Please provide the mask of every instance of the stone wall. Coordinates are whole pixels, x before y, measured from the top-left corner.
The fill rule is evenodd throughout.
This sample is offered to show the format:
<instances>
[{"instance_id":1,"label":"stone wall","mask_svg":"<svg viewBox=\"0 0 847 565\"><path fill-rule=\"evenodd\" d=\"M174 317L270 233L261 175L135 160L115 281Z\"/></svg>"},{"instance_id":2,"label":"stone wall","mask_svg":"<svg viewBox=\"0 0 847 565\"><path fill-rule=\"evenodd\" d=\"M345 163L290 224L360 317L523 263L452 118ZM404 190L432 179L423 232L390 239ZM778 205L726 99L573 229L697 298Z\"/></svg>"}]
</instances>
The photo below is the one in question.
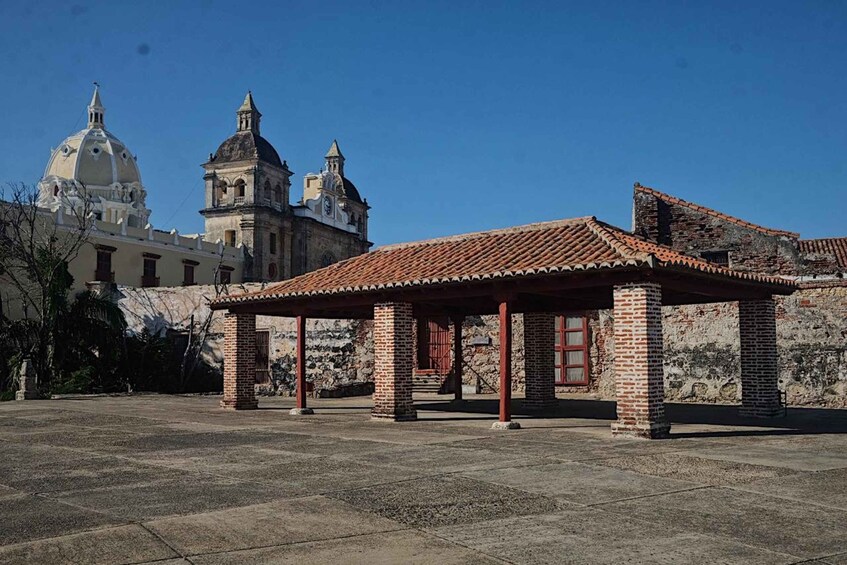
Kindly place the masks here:
<instances>
[{"instance_id":1,"label":"stone wall","mask_svg":"<svg viewBox=\"0 0 847 565\"><path fill-rule=\"evenodd\" d=\"M777 299L777 326L780 361L780 386L791 405L847 406L847 281L811 284L791 296ZM740 364L737 302L663 308L665 394L669 401L736 402L740 400ZM313 383L316 395L366 394L373 379L372 321L336 320L309 320L307 324L307 380ZM119 302L134 332L145 326L158 333L166 330L187 331L193 313L195 326L211 314L207 303L214 293L213 287L197 286L177 288L119 288ZM464 384L484 393L498 391L499 358L499 324L496 316L468 316L463 326ZM589 324L590 383L587 387L557 386L558 393L583 392L605 399L615 398L613 320L611 310L588 312ZM256 329L269 331L272 383L263 392L288 395L293 390L296 340L294 319L258 316ZM524 390L523 316L513 316L513 390ZM222 359L222 313L215 313L204 355L210 364L220 367ZM240 286L231 290L240 292L259 285Z\"/></svg>"},{"instance_id":2,"label":"stone wall","mask_svg":"<svg viewBox=\"0 0 847 565\"><path fill-rule=\"evenodd\" d=\"M373 348L371 336L372 321L322 320L307 320L307 381L313 384L315 394L322 395L367 392L369 387L356 383L371 383L373 379ZM203 354L204 360L213 367L221 368L223 360L223 312L212 312L208 306L215 293L213 286L191 286L172 288L151 288L119 287L117 295L118 302L127 319L130 331L139 332L145 327L159 335L165 335L168 331L186 333L193 323L196 331L211 315L211 323ZM296 334L295 319L257 316L256 330L268 330L270 338L269 349L271 384L260 389L260 393L289 395L293 393L294 381ZM231 285L230 292L240 292L262 288L259 284Z\"/></svg>"},{"instance_id":3,"label":"stone wall","mask_svg":"<svg viewBox=\"0 0 847 565\"><path fill-rule=\"evenodd\" d=\"M779 387L786 392L789 405L847 407L847 281L824 281L807 285L793 295L776 299L777 335L779 359ZM666 399L670 401L713 402L737 403L741 400L738 303L732 302L663 308L664 371ZM464 329L465 385L478 385L481 392L495 392L498 387L499 348L497 343L498 325L496 316L468 317ZM557 386L558 393L590 393L601 399L615 399L613 320L612 311L605 310L586 313L589 319L589 337L590 381L588 386ZM523 331L522 316L514 317L513 365L515 390L523 390ZM491 345L471 345L474 338L490 338Z\"/></svg>"}]
</instances>

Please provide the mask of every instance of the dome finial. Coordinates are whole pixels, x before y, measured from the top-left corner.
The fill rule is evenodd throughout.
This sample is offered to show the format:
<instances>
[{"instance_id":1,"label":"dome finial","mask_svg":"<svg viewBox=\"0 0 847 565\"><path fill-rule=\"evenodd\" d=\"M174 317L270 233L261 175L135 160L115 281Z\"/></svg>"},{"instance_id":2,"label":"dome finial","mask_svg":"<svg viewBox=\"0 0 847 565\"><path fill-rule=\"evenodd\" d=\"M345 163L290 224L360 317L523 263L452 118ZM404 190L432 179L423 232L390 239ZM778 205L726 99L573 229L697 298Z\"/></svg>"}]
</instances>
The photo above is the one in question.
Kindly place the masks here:
<instances>
[{"instance_id":1,"label":"dome finial","mask_svg":"<svg viewBox=\"0 0 847 565\"><path fill-rule=\"evenodd\" d=\"M88 107L88 128L104 128L104 117L105 109L102 104L99 91L100 86L98 82L94 82L94 87L95 86L91 101Z\"/></svg>"},{"instance_id":2,"label":"dome finial","mask_svg":"<svg viewBox=\"0 0 847 565\"><path fill-rule=\"evenodd\" d=\"M344 175L344 157L340 150L337 140L334 139L330 148L325 156L327 170L332 172L337 173L343 177Z\"/></svg>"},{"instance_id":3,"label":"dome finial","mask_svg":"<svg viewBox=\"0 0 847 565\"><path fill-rule=\"evenodd\" d=\"M256 134L259 134L259 125L261 114L258 110L253 100L252 94L249 89L242 104L237 111L237 131L251 131Z\"/></svg>"}]
</instances>

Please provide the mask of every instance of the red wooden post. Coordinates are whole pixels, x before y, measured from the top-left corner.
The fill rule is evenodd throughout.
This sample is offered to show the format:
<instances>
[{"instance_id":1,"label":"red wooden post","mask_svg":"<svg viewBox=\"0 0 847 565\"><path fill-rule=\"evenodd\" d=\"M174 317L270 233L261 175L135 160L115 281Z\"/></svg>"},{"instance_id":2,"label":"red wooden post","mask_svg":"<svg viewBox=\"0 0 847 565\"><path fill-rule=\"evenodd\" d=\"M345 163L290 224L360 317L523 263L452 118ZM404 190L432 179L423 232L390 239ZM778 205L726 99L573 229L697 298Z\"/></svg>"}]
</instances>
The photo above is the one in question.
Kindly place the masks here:
<instances>
[{"instance_id":1,"label":"red wooden post","mask_svg":"<svg viewBox=\"0 0 847 565\"><path fill-rule=\"evenodd\" d=\"M454 316L452 319L453 324L454 344L453 376L454 396L455 400L462 400L463 366L462 335L463 316Z\"/></svg>"},{"instance_id":2,"label":"red wooden post","mask_svg":"<svg viewBox=\"0 0 847 565\"><path fill-rule=\"evenodd\" d=\"M293 415L313 414L313 411L307 407L306 398L306 316L300 315L296 317L297 336L296 349L296 407L289 412Z\"/></svg>"},{"instance_id":3,"label":"red wooden post","mask_svg":"<svg viewBox=\"0 0 847 565\"><path fill-rule=\"evenodd\" d=\"M499 306L499 341L500 357L499 361L500 389L500 395L499 422L509 422L511 419L511 360L512 338L511 307L508 301L502 301Z\"/></svg>"}]
</instances>

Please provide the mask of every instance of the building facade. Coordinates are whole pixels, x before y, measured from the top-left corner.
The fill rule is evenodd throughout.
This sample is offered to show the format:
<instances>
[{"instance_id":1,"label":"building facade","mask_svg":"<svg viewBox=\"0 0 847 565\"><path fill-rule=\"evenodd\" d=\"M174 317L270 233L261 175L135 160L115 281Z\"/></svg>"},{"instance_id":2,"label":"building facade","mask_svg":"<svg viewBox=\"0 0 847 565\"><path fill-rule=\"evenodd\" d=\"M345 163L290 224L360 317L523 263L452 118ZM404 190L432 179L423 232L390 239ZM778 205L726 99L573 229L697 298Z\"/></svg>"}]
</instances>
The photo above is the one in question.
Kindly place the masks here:
<instances>
[{"instance_id":1,"label":"building facade","mask_svg":"<svg viewBox=\"0 0 847 565\"><path fill-rule=\"evenodd\" d=\"M292 172L276 150L260 133L261 115L250 92L237 110L236 133L224 141L203 166L205 170L205 207L200 213L205 217L206 237L234 246L243 245L245 252L244 281L272 282L286 279L368 251L371 245L367 238L368 206L352 183L344 175L344 158L335 140L325 158L327 167L319 173L305 175L302 199L295 206L289 203Z\"/></svg>"},{"instance_id":2,"label":"building facade","mask_svg":"<svg viewBox=\"0 0 847 565\"><path fill-rule=\"evenodd\" d=\"M367 241L368 205L351 181L344 176L344 158L335 140L325 158L325 170L305 175L302 199L295 206L289 203L292 172L271 144L260 135L260 114L249 91L237 114L236 134L224 141L204 165L206 191L204 208L205 234L180 235L176 230L157 230L149 223L152 212L146 205L147 188L143 183L136 157L122 141L105 127L105 110L98 85L87 108L87 128L65 138L53 151L38 186L38 205L58 223L85 212L92 227L89 240L70 266L75 291L95 283L112 283L129 287L183 286L282 280L366 252L371 244ZM15 301L7 290L0 300Z\"/></svg>"}]
</instances>

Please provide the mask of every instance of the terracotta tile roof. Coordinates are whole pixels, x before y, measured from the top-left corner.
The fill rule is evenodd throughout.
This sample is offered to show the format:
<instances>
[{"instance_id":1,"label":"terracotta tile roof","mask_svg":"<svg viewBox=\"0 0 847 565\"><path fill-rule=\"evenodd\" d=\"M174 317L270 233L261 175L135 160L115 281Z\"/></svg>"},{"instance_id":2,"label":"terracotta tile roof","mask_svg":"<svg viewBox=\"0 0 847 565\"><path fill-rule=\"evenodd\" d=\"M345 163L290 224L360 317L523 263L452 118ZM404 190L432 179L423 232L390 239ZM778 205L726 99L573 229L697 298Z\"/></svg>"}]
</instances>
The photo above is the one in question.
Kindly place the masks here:
<instances>
[{"instance_id":1,"label":"terracotta tile roof","mask_svg":"<svg viewBox=\"0 0 847 565\"><path fill-rule=\"evenodd\" d=\"M637 184L633 187L636 192L640 192L651 195L668 203L685 207L716 218L750 229L755 230L767 235L776 236L782 236L795 239L800 237L799 233L782 230L778 230L764 227L694 203L689 202L654 189Z\"/></svg>"},{"instance_id":2,"label":"terracotta tile roof","mask_svg":"<svg viewBox=\"0 0 847 565\"><path fill-rule=\"evenodd\" d=\"M356 294L405 287L416 287L495 279L511 279L542 274L607 269L628 266L648 268L679 268L751 281L791 287L793 283L777 277L733 271L644 240L620 229L598 221L592 217L584 217L388 246L276 284L261 291L219 299L214 303L219 306L253 300L338 294Z\"/></svg>"},{"instance_id":3,"label":"terracotta tile roof","mask_svg":"<svg viewBox=\"0 0 847 565\"><path fill-rule=\"evenodd\" d=\"M847 237L829 238L802 240L798 242L800 252L804 254L826 255L834 258L834 263L843 268L847 268Z\"/></svg>"}]
</instances>

